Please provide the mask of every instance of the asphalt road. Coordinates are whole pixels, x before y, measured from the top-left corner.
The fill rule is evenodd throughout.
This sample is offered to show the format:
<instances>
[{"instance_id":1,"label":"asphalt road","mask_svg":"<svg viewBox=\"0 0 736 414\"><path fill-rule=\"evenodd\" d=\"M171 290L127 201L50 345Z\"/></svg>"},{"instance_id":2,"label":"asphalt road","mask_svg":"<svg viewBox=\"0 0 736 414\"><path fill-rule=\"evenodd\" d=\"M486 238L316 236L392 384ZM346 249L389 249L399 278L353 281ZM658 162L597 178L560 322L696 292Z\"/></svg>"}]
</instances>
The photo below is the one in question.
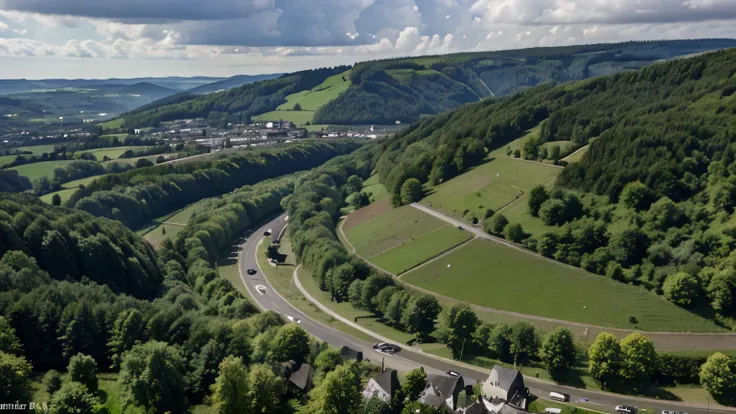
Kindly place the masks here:
<instances>
[{"instance_id":1,"label":"asphalt road","mask_svg":"<svg viewBox=\"0 0 736 414\"><path fill-rule=\"evenodd\" d=\"M375 352L372 348L373 343L366 342L334 329L311 319L289 304L275 291L264 277L256 258L258 244L264 237L264 232L269 229L281 228L288 219L286 215L281 215L252 233L245 235L247 239L243 245L239 255L239 268L242 281L250 294L262 309L274 311L285 317L290 316L299 318L301 327L314 336L336 347L347 346L355 350L362 351L364 358L378 364L383 359L387 366L403 372L422 366L427 372L446 372L450 370L461 372L467 381L482 381L487 378L489 370L471 367L464 364L458 364L404 347L398 354L390 356ZM616 405L631 405L652 409L658 414L663 410L672 410L695 414L718 413L734 413L736 410L716 410L677 403L623 396L562 386L525 376L525 383L533 394L542 397L548 397L550 392L555 391L569 394L573 402L585 399L591 404L596 404L598 411L611 412ZM255 288L259 285L265 286L265 293L261 293ZM247 269L254 269L258 272L252 276L247 274ZM271 242L268 237L262 242Z\"/></svg>"}]
</instances>

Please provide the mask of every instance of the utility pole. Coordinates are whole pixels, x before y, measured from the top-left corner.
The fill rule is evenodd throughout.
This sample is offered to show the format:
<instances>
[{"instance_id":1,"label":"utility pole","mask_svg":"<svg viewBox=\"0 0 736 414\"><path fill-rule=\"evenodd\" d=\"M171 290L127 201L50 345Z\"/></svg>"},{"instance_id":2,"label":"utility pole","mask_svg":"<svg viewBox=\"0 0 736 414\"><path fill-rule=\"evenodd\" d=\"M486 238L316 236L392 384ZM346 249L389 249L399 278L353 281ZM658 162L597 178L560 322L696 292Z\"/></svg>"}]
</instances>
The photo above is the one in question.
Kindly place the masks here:
<instances>
[{"instance_id":1,"label":"utility pole","mask_svg":"<svg viewBox=\"0 0 736 414\"><path fill-rule=\"evenodd\" d=\"M462 357L464 349L464 345L465 345L466 338L463 339L463 344L462 344L460 356L459 360L462 361Z\"/></svg>"}]
</instances>

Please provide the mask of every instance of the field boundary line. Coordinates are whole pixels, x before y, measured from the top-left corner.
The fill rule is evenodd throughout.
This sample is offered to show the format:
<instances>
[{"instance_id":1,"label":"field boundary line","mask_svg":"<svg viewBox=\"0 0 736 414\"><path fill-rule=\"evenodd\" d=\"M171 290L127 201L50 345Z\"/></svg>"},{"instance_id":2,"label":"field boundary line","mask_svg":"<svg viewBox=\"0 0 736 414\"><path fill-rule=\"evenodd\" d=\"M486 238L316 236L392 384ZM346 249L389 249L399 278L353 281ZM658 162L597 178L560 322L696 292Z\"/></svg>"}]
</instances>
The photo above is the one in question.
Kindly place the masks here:
<instances>
[{"instance_id":1,"label":"field boundary line","mask_svg":"<svg viewBox=\"0 0 736 414\"><path fill-rule=\"evenodd\" d=\"M566 168L563 166L545 163L543 162L533 160L529 160L520 158L512 157L507 157L509 158L518 161L540 164L546 166L562 169Z\"/></svg>"},{"instance_id":2,"label":"field boundary line","mask_svg":"<svg viewBox=\"0 0 736 414\"><path fill-rule=\"evenodd\" d=\"M415 241L441 229L442 229L447 227L451 225L448 223L446 223L435 229L429 231L416 237L411 239L396 246L390 248L372 256L367 259L368 260L372 259L378 256L388 252L394 249L402 246L408 243Z\"/></svg>"},{"instance_id":3,"label":"field boundary line","mask_svg":"<svg viewBox=\"0 0 736 414\"><path fill-rule=\"evenodd\" d=\"M561 159L561 161L565 161L565 160L565 159L570 157L587 148L590 144L587 144L582 147L578 149L572 153ZM570 162L568 161L566 161L566 162Z\"/></svg>"},{"instance_id":4,"label":"field boundary line","mask_svg":"<svg viewBox=\"0 0 736 414\"><path fill-rule=\"evenodd\" d=\"M464 241L457 245L447 250L429 258L423 262L416 265L398 274L391 274L398 279L403 275L415 269L422 267L427 264L435 261L443 257L464 246L477 238L477 236L474 236L469 239Z\"/></svg>"},{"instance_id":5,"label":"field boundary line","mask_svg":"<svg viewBox=\"0 0 736 414\"><path fill-rule=\"evenodd\" d=\"M676 332L632 330L619 328L615 328L569 321L528 314L524 314L511 311L502 310L473 304L444 296L432 291L426 290L440 297L447 298L455 302L464 303L477 309L530 319L585 328L591 328L604 330L630 333L633 332L638 332L661 335L680 335L703 336L728 336L736 338L736 333L732 332L716 332L712 333L702 332ZM497 237L486 233L483 230L473 227L471 231L476 234L478 238L488 240L494 242L516 249L536 258L540 258L548 262L579 270L579 268L563 263L556 261ZM444 214L417 203L412 203L411 206L426 212L451 223L460 225L462 223L455 219ZM420 290L424 289L401 280L404 283ZM405 272L402 277L409 273ZM412 271L419 269L415 268Z\"/></svg>"},{"instance_id":6,"label":"field boundary line","mask_svg":"<svg viewBox=\"0 0 736 414\"><path fill-rule=\"evenodd\" d=\"M495 214L501 213L504 210L511 206L520 201L522 197L527 194L523 191L522 191L520 196L503 206L498 210L497 210ZM549 181L554 178L556 178L556 176L550 176L541 182L540 185L546 185L548 181Z\"/></svg>"}]
</instances>

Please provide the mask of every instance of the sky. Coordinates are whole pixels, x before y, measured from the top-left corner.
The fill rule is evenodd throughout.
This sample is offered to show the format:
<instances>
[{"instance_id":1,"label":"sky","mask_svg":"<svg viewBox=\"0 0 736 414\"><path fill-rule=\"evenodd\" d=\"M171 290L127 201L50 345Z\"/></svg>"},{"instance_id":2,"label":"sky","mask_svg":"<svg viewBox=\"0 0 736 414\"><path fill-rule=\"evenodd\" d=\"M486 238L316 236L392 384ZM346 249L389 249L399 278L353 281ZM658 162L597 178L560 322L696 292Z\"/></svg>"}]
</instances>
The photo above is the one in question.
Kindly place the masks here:
<instances>
[{"instance_id":1,"label":"sky","mask_svg":"<svg viewBox=\"0 0 736 414\"><path fill-rule=\"evenodd\" d=\"M240 74L280 73L389 57L622 41L695 38L736 38L736 0L0 0L0 78L6 79L143 77L148 76L230 76Z\"/></svg>"}]
</instances>

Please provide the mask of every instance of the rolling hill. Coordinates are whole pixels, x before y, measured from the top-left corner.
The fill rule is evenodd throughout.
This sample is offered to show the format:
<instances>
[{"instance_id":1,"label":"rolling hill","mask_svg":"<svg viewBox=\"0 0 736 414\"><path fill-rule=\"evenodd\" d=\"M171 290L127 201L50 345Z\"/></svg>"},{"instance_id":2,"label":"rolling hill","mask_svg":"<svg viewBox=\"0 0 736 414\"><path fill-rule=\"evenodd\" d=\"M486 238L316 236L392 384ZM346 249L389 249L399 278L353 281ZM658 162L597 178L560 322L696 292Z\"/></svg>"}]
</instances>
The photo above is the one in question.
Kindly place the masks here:
<instances>
[{"instance_id":1,"label":"rolling hill","mask_svg":"<svg viewBox=\"0 0 736 414\"><path fill-rule=\"evenodd\" d=\"M129 86L141 83L148 83L179 91L183 91L205 85L211 83L224 80L224 78L210 77L168 77L160 78L151 77L147 78L137 78L121 79L117 78L103 79L44 79L38 80L16 79L0 79L0 95L2 95L68 88L92 88L110 85Z\"/></svg>"},{"instance_id":2,"label":"rolling hill","mask_svg":"<svg viewBox=\"0 0 736 414\"><path fill-rule=\"evenodd\" d=\"M195 96L179 95L155 102L142 109L132 111L123 115L125 127L155 126L162 122L190 118L207 118L212 124L219 125L226 124L230 122L239 123L249 121L250 117L276 110L283 103L287 101L287 97L298 92L309 90L323 83L326 79L347 71L348 66L319 69L298 72L282 76L278 78L254 83L216 93Z\"/></svg>"},{"instance_id":3,"label":"rolling hill","mask_svg":"<svg viewBox=\"0 0 736 414\"><path fill-rule=\"evenodd\" d=\"M218 81L205 84L185 91L192 94L202 94L216 92L233 88L249 84L260 81L274 79L279 77L284 74L264 74L260 75L238 75Z\"/></svg>"},{"instance_id":4,"label":"rolling hill","mask_svg":"<svg viewBox=\"0 0 736 414\"><path fill-rule=\"evenodd\" d=\"M734 142L736 107L736 48L650 65L642 69L557 85L541 85L513 95L472 104L419 121L388 142L375 170L396 205L416 200L406 200L402 188L412 178L426 185L431 195L420 202L434 209L449 210L483 226L486 231L523 245L542 255L613 279L656 291L672 302L711 319L715 313L731 318L736 312L732 299L736 284L732 272L736 230L736 146ZM489 204L500 199L499 195L485 202L493 209L480 216L467 214L484 202L485 191L503 191L498 184L529 175L529 170L538 166L554 168L540 162L543 145L548 142L568 142L579 147L590 145L582 159L561 169L554 185L541 177L534 188L503 207ZM519 156L503 150L517 145L521 150Z\"/></svg>"},{"instance_id":5,"label":"rolling hill","mask_svg":"<svg viewBox=\"0 0 736 414\"><path fill-rule=\"evenodd\" d=\"M540 84L552 84L610 74L639 68L658 61L736 46L736 40L722 39L687 40L636 42L470 53L395 59L358 63L342 81L345 87L330 95L320 97L319 106L313 114L291 113L290 106L317 85L296 85L290 79L301 76L297 73L228 91L226 96L183 99L168 107L163 102L149 113L138 112L135 117L126 116L126 126L148 126L160 121L194 117L211 118L215 124L226 118L241 120L243 113L261 119L294 119L315 124L389 124L410 122L492 96L502 96L512 94ZM238 101L242 104L231 106L230 101Z\"/></svg>"}]
</instances>

